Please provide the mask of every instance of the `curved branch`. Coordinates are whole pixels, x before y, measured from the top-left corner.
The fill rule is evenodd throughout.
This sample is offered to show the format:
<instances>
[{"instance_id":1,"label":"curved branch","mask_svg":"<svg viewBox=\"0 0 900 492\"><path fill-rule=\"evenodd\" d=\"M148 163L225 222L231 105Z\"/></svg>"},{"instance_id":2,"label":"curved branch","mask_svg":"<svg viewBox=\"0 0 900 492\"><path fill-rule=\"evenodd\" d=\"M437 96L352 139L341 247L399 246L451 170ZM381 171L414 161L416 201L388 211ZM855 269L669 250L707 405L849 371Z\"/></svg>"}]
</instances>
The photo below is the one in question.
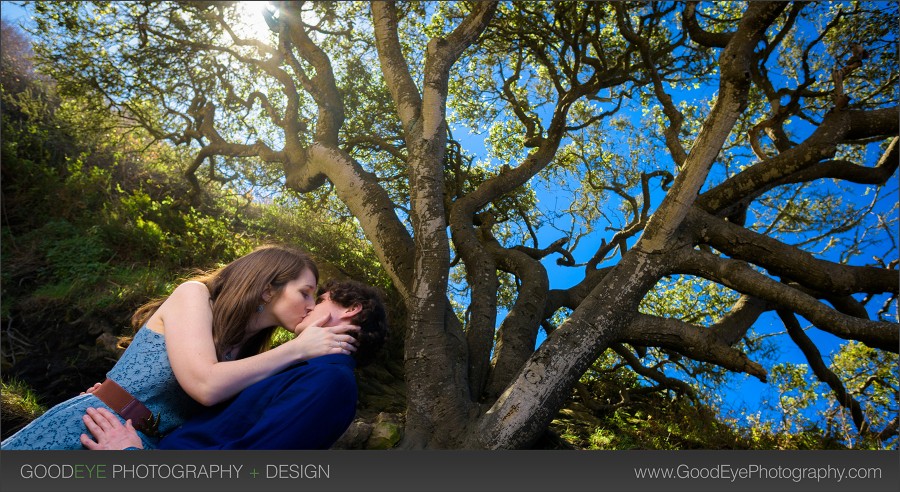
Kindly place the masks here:
<instances>
[{"instance_id":1,"label":"curved branch","mask_svg":"<svg viewBox=\"0 0 900 492\"><path fill-rule=\"evenodd\" d=\"M670 267L669 255L647 255L632 249L624 256L619 264L607 273L564 324L557 328L526 362L522 369L496 402L476 423L464 444L473 447L484 447L489 449L522 447L534 442L556 414L564 401L571 397L571 388L603 351L625 330L644 295Z\"/></svg>"},{"instance_id":2,"label":"curved branch","mask_svg":"<svg viewBox=\"0 0 900 492\"><path fill-rule=\"evenodd\" d=\"M538 332L544 311L549 287L549 278L546 270L539 261L518 250L503 248L499 243L493 241L487 245L496 262L502 267L514 275L522 281L515 303L498 329L498 339L494 352L493 365L486 390L488 398L492 400L499 396L519 371L534 351Z\"/></svg>"},{"instance_id":3,"label":"curved branch","mask_svg":"<svg viewBox=\"0 0 900 492\"><path fill-rule=\"evenodd\" d=\"M520 52L516 54L514 72L510 77L504 77L500 97L508 103L510 107L521 123L525 126L526 132L525 138L526 146L532 146L534 142L538 142L542 136L543 130L540 126L540 120L529 114L530 109L526 105L527 101L520 101L513 89L518 82L520 77L524 56L519 48ZM503 75L503 66L499 67L501 77Z\"/></svg>"},{"instance_id":4,"label":"curved branch","mask_svg":"<svg viewBox=\"0 0 900 492\"><path fill-rule=\"evenodd\" d=\"M442 53L440 71L449 74L449 70L461 55L485 30L493 17L497 7L497 0L480 0L470 14L444 39L432 40L436 45L440 45Z\"/></svg>"},{"instance_id":5,"label":"curved branch","mask_svg":"<svg viewBox=\"0 0 900 492\"><path fill-rule=\"evenodd\" d=\"M684 122L684 115L676 108L670 95L665 92L662 79L656 67L648 40L640 36L632 30L625 8L624 3L615 3L616 19L619 30L626 39L637 46L645 67L651 80L656 98L662 105L664 113L670 122L664 133L666 145L675 163L679 168L683 165L688 155L678 137Z\"/></svg>"},{"instance_id":6,"label":"curved branch","mask_svg":"<svg viewBox=\"0 0 900 492\"><path fill-rule=\"evenodd\" d=\"M709 331L716 335L722 342L729 346L734 344L746 335L747 330L753 325L760 315L769 309L769 303L751 296L742 295L727 314L714 324L709 327Z\"/></svg>"},{"instance_id":7,"label":"curved branch","mask_svg":"<svg viewBox=\"0 0 900 492\"><path fill-rule=\"evenodd\" d=\"M882 431L876 434L876 438L881 441L885 441L898 434L898 428L900 428L900 417L895 417Z\"/></svg>"},{"instance_id":8,"label":"curved branch","mask_svg":"<svg viewBox=\"0 0 900 492\"><path fill-rule=\"evenodd\" d=\"M807 337L793 313L783 309L778 309L777 313L784 323L790 337L801 350L809 363L813 372L819 380L826 383L832 389L839 404L849 410L855 426L861 435L870 434L869 424L859 403L849 394L838 376L830 370L824 362L819 351L811 339Z\"/></svg>"},{"instance_id":9,"label":"curved branch","mask_svg":"<svg viewBox=\"0 0 900 492\"><path fill-rule=\"evenodd\" d=\"M573 310L577 308L597 285L603 280L608 273L612 271L612 267L608 267L601 269L587 271L583 280L577 284L567 289L555 289L550 291L548 297L547 306L544 314L544 318L550 318L560 308L565 307Z\"/></svg>"},{"instance_id":10,"label":"curved branch","mask_svg":"<svg viewBox=\"0 0 900 492\"><path fill-rule=\"evenodd\" d=\"M890 143L888 148L874 167L861 166L845 160L832 160L822 162L786 177L777 184L799 183L827 178L844 180L852 183L880 185L884 185L894 173L900 163L900 138L896 137Z\"/></svg>"},{"instance_id":11,"label":"curved branch","mask_svg":"<svg viewBox=\"0 0 900 492\"><path fill-rule=\"evenodd\" d=\"M497 318L497 293L499 286L496 258L484 248L474 228L464 229L451 223L454 243L465 261L466 271L471 291L471 300L467 310L466 338L469 356L468 373L470 394L473 401L478 401L484 392L490 372L491 353L494 349L494 343Z\"/></svg>"},{"instance_id":12,"label":"curved branch","mask_svg":"<svg viewBox=\"0 0 900 492\"><path fill-rule=\"evenodd\" d=\"M844 339L857 340L871 347L896 353L900 350L900 332L896 323L872 321L845 315L819 302L813 297L763 275L755 271L746 263L736 260L724 259L703 251L684 248L679 251L675 270L679 272L699 276L719 283L739 292L760 298L780 307L796 312L809 320L819 328Z\"/></svg>"},{"instance_id":13,"label":"curved branch","mask_svg":"<svg viewBox=\"0 0 900 492\"><path fill-rule=\"evenodd\" d=\"M630 204L634 214L632 221L615 233L608 243L603 239L599 247L590 260L585 265L585 271L595 270L599 264L607 260L609 254L618 248L620 254L624 254L627 250L627 239L642 231L649 221L649 214L651 206L651 191L649 185L649 180L655 177L662 177L661 189L668 190L669 185L674 179L671 173L660 170L649 173L641 172L642 206L638 207L637 198L630 196L619 186L604 186L600 188L617 193ZM590 178L590 170L588 170L588 178Z\"/></svg>"},{"instance_id":14,"label":"curved branch","mask_svg":"<svg viewBox=\"0 0 900 492\"><path fill-rule=\"evenodd\" d=\"M633 345L654 346L673 350L692 359L715 364L732 371L750 374L765 383L768 374L760 364L751 360L742 352L725 343L714 330L702 328L677 319L638 314L626 330L623 337L619 341Z\"/></svg>"},{"instance_id":15,"label":"curved branch","mask_svg":"<svg viewBox=\"0 0 900 492\"><path fill-rule=\"evenodd\" d=\"M687 221L689 230L698 231L698 240L715 248L733 258L747 261L765 268L773 274L791 279L816 290L839 296L862 292L871 293L891 292L896 294L900 288L900 272L876 267L863 267L843 265L816 258L811 254L764 235L752 231L694 208L691 212Z\"/></svg>"},{"instance_id":16,"label":"curved branch","mask_svg":"<svg viewBox=\"0 0 900 492\"><path fill-rule=\"evenodd\" d=\"M696 398L696 392L690 385L680 380L669 377L657 370L644 366L636 356L620 344L616 343L610 346L618 355L624 359L635 372L660 384L661 386L674 389L692 398Z\"/></svg>"},{"instance_id":17,"label":"curved branch","mask_svg":"<svg viewBox=\"0 0 900 492\"><path fill-rule=\"evenodd\" d=\"M288 1L284 17L288 36L292 45L296 47L304 59L314 67L315 73L310 80L308 91L317 103L318 111L318 117L316 123L316 140L330 146L338 146L338 133L343 123L345 116L342 97L337 87L331 62L327 54L312 41L305 29L301 17L300 5ZM285 128L287 134L291 133L291 128Z\"/></svg>"},{"instance_id":18,"label":"curved branch","mask_svg":"<svg viewBox=\"0 0 900 492\"><path fill-rule=\"evenodd\" d=\"M868 111L843 111L829 113L816 130L802 143L767 160L754 165L727 180L701 195L697 200L697 204L703 209L720 216L728 216L779 184L784 178L809 167L824 159L830 159L836 152L838 144L850 140L882 136L894 136L900 133L900 107L893 107Z\"/></svg>"},{"instance_id":19,"label":"curved branch","mask_svg":"<svg viewBox=\"0 0 900 492\"><path fill-rule=\"evenodd\" d=\"M392 96L408 140L411 136L413 126L420 120L422 100L418 89L411 76L407 62L402 52L398 32L399 24L396 7L393 2L385 1L371 1L371 7L376 43L379 59L386 84Z\"/></svg>"},{"instance_id":20,"label":"curved branch","mask_svg":"<svg viewBox=\"0 0 900 492\"><path fill-rule=\"evenodd\" d=\"M314 142L303 155L309 162L305 167L319 171L333 183L337 196L342 200L357 219L365 234L369 238L377 256L392 279L393 283L403 296L408 296L413 280L413 258L407 252L413 251L415 247L412 238L404 225L396 215L394 205L385 189L378 184L377 176L367 171L347 153ZM288 186L295 181L288 178Z\"/></svg>"},{"instance_id":21,"label":"curved branch","mask_svg":"<svg viewBox=\"0 0 900 492\"><path fill-rule=\"evenodd\" d=\"M290 51L283 42L279 46L279 51L269 58L262 60L242 55L231 49L210 43L195 41L186 41L159 30L151 28L145 28L145 32L150 33L177 46L183 46L198 50L207 50L213 52L226 54L238 61L258 68L278 81L282 86L283 91L288 100L287 111L283 120L291 121L297 119L296 112L298 107L299 96L293 79L286 71L281 68L281 63L286 53Z\"/></svg>"},{"instance_id":22,"label":"curved branch","mask_svg":"<svg viewBox=\"0 0 900 492\"><path fill-rule=\"evenodd\" d=\"M284 119L279 115L275 107L271 103L266 95L259 91L253 91L248 97L248 98L243 105L248 109L252 108L255 101L258 99L269 116L270 120L277 126L283 127L284 123Z\"/></svg>"},{"instance_id":23,"label":"curved branch","mask_svg":"<svg viewBox=\"0 0 900 492\"><path fill-rule=\"evenodd\" d=\"M528 247L521 245L515 245L512 249L523 252L530 257L536 260L540 260L549 255L555 253L561 254L564 258L558 260L558 264L570 266L574 265L574 258L570 252L562 247L570 240L566 236L555 241L549 246L544 249Z\"/></svg>"},{"instance_id":24,"label":"curved branch","mask_svg":"<svg viewBox=\"0 0 900 492\"><path fill-rule=\"evenodd\" d=\"M733 36L733 33L716 33L704 30L699 24L696 17L696 6L699 2L692 1L686 3L684 9L682 16L682 22L692 40L703 46L713 48L724 48Z\"/></svg>"},{"instance_id":25,"label":"curved branch","mask_svg":"<svg viewBox=\"0 0 900 492\"><path fill-rule=\"evenodd\" d=\"M763 160L767 157L761 146L759 134L765 131L771 139L778 152L784 152L794 145L784 128L784 122L792 115L797 114L800 110L800 95L808 92L808 88L817 81L809 76L809 66L808 59L811 48L817 43L818 39L809 44L800 55L803 78L796 89L783 88L776 91L768 75L766 64L772 52L783 40L791 30L804 4L794 3L791 8L790 12L780 31L766 47L759 64L753 65L751 73L754 83L761 89L769 103L771 110L767 118L753 126L748 133L748 139L751 147L758 159ZM786 95L790 96L786 105L781 103L782 99ZM830 24L823 31L822 36L830 28Z\"/></svg>"},{"instance_id":26,"label":"curved branch","mask_svg":"<svg viewBox=\"0 0 900 492\"><path fill-rule=\"evenodd\" d=\"M199 184L196 177L196 172L205 160L210 159L215 156L244 157L250 157L257 156L267 162L285 162L287 157L284 152L274 150L260 140L253 144L239 144L226 141L215 127L216 106L210 103L193 108L195 128L191 130L198 136L206 138L210 143L203 145L189 167L183 172L196 193L200 191ZM210 166L215 166L213 161ZM198 137L197 142L202 140Z\"/></svg>"}]
</instances>

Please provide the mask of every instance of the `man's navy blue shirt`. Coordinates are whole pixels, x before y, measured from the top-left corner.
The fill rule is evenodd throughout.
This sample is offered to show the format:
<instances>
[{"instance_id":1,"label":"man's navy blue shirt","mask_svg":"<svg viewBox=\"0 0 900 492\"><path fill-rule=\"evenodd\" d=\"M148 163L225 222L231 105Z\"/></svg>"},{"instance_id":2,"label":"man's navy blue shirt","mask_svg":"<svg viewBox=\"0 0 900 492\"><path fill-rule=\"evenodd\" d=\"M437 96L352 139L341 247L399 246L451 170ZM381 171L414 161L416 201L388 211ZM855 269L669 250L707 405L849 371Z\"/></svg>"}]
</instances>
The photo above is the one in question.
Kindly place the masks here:
<instances>
[{"instance_id":1,"label":"man's navy blue shirt","mask_svg":"<svg viewBox=\"0 0 900 492\"><path fill-rule=\"evenodd\" d=\"M320 357L294 365L277 374L251 385L231 400L205 409L159 441L159 449L328 449L342 435L354 418L357 400L357 387L354 375L355 361L350 355L333 354Z\"/></svg>"}]
</instances>

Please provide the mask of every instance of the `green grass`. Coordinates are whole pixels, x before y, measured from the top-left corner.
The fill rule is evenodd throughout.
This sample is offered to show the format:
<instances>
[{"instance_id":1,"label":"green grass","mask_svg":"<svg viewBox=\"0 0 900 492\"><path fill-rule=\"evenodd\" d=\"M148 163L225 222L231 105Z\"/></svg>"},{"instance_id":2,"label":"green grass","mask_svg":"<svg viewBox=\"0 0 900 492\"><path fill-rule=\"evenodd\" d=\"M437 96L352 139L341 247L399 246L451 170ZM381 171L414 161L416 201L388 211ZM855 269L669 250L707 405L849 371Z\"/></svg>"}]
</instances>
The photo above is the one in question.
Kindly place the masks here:
<instances>
[{"instance_id":1,"label":"green grass","mask_svg":"<svg viewBox=\"0 0 900 492\"><path fill-rule=\"evenodd\" d=\"M3 381L0 387L0 406L2 406L4 413L8 415L14 415L22 419L29 421L43 414L47 410L44 406L40 404L36 396L27 384L17 379L13 379L9 381Z\"/></svg>"}]
</instances>

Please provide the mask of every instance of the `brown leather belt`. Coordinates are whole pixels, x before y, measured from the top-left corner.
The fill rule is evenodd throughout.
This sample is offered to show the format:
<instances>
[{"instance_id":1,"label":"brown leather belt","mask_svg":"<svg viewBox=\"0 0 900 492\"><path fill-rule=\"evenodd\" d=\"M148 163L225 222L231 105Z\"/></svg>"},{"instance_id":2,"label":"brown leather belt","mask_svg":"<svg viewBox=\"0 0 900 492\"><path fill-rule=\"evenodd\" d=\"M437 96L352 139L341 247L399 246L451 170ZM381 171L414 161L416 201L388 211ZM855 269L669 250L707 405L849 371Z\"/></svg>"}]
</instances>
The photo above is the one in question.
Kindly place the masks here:
<instances>
[{"instance_id":1,"label":"brown leather belt","mask_svg":"<svg viewBox=\"0 0 900 492\"><path fill-rule=\"evenodd\" d=\"M146 427L152 423L152 413L141 401L136 398L114 381L107 378L92 394L102 401L117 413L124 419L131 419L133 427L140 431L145 430Z\"/></svg>"}]
</instances>

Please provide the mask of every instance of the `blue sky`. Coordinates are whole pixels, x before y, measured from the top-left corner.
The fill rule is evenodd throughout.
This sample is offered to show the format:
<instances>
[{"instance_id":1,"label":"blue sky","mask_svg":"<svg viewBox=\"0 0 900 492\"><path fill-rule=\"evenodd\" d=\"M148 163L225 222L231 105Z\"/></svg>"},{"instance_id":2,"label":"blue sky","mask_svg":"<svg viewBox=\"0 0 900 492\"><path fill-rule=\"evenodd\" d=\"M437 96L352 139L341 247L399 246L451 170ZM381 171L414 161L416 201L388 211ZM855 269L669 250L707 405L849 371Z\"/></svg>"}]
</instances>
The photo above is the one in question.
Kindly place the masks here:
<instances>
[{"instance_id":1,"label":"blue sky","mask_svg":"<svg viewBox=\"0 0 900 492\"><path fill-rule=\"evenodd\" d=\"M18 21L25 13L24 9L14 2L2 1L4 2L0 2L0 15L8 21Z\"/></svg>"}]
</instances>

